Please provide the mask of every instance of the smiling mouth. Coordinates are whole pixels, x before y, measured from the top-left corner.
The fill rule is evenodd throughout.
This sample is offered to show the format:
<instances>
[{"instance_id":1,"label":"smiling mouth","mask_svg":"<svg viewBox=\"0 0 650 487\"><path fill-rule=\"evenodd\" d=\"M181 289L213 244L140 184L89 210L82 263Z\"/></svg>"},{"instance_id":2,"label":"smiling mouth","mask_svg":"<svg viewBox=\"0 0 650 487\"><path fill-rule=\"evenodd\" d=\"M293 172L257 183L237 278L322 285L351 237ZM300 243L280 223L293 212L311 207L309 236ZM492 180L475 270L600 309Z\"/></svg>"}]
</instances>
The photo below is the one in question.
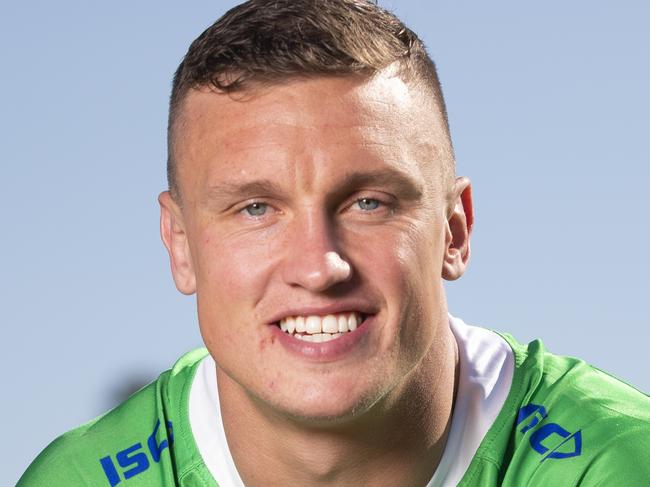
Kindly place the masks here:
<instances>
[{"instance_id":1,"label":"smiling mouth","mask_svg":"<svg viewBox=\"0 0 650 487\"><path fill-rule=\"evenodd\" d=\"M284 318L276 323L282 331L300 340L314 342L324 342L337 339L348 333L353 331L364 322L367 316L359 312L347 312L320 316L316 315L302 316L293 316Z\"/></svg>"}]
</instances>

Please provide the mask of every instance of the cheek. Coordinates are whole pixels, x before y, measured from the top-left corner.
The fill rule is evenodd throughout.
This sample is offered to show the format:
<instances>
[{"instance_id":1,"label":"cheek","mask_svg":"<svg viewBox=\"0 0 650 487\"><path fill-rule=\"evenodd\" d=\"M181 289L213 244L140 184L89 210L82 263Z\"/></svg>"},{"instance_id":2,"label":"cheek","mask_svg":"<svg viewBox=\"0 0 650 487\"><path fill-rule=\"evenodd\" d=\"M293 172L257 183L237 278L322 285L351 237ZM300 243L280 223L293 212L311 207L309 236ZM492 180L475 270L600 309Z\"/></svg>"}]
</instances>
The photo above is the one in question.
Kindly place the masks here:
<instances>
[{"instance_id":1,"label":"cheek","mask_svg":"<svg viewBox=\"0 0 650 487\"><path fill-rule=\"evenodd\" d=\"M412 232L401 233L393 242L392 252L386 251L379 261L385 263L376 278L385 284L383 291L386 296L390 321L398 329L397 334L399 342L389 345L406 351L408 356L419 357L423 350L427 349L434 335L433 323L437 320L436 313L444 299L441 277L442 261L442 253L440 241L435 234L414 228Z\"/></svg>"},{"instance_id":2,"label":"cheek","mask_svg":"<svg viewBox=\"0 0 650 487\"><path fill-rule=\"evenodd\" d=\"M261 239L223 237L215 232L205 230L196 249L197 257L195 264L197 279L197 299L199 306L199 318L209 319L213 323L218 320L231 319L254 318L255 305L261 298L266 288L272 265L269 246L260 244Z\"/></svg>"},{"instance_id":3,"label":"cheek","mask_svg":"<svg viewBox=\"0 0 650 487\"><path fill-rule=\"evenodd\" d=\"M408 296L425 290L440 279L442 266L442 253L439 239L431 238L436 236L422 226L412 226L408 231L399 233L391 239L383 239L387 243L381 247L381 253L375 259L383 264L378 267L378 271L384 273L384 280L393 284L397 291Z\"/></svg>"}]
</instances>

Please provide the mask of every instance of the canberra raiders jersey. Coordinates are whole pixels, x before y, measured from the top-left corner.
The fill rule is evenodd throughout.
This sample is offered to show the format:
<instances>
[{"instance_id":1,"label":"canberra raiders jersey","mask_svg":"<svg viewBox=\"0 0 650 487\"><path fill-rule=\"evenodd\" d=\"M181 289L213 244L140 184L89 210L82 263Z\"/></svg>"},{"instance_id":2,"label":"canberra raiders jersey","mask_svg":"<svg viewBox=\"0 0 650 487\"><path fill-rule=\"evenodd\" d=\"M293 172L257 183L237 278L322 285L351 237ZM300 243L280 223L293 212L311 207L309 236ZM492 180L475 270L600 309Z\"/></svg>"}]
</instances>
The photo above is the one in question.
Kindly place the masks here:
<instances>
[{"instance_id":1,"label":"canberra raiders jersey","mask_svg":"<svg viewBox=\"0 0 650 487\"><path fill-rule=\"evenodd\" d=\"M450 486L571 486L650 485L650 397L577 359L553 355L547 352L539 340L523 346L509 336L466 325L459 319L451 318L451 326L459 346L460 370L457 394L449 435L441 461L427 487ZM58 438L39 455L20 480L17 487L123 486L128 487L235 487L243 485L229 451L220 415L214 362L205 349L187 353L172 368L112 411Z\"/></svg>"}]
</instances>

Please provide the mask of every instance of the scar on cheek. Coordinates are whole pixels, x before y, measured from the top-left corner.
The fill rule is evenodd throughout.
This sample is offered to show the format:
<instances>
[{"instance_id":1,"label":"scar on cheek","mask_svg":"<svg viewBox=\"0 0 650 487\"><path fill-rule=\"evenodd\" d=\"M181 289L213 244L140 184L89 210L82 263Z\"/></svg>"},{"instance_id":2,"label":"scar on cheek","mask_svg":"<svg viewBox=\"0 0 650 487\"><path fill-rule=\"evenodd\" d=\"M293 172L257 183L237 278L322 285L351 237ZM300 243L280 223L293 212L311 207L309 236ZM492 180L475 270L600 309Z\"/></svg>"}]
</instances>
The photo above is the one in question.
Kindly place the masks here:
<instances>
[{"instance_id":1,"label":"scar on cheek","mask_svg":"<svg viewBox=\"0 0 650 487\"><path fill-rule=\"evenodd\" d=\"M269 338L264 338L260 340L259 345L259 352L264 351L268 344L274 345L276 338L272 336Z\"/></svg>"}]
</instances>

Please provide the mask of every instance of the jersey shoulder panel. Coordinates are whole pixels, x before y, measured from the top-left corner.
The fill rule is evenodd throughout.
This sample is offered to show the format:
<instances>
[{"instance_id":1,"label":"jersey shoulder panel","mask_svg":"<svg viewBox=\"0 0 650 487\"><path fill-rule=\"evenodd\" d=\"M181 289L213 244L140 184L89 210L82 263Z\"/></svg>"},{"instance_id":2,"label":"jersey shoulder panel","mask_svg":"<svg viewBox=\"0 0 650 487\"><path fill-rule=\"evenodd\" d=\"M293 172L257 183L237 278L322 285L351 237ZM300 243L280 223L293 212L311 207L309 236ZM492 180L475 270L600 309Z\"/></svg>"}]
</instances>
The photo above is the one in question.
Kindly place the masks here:
<instances>
[{"instance_id":1,"label":"jersey shoulder panel","mask_svg":"<svg viewBox=\"0 0 650 487\"><path fill-rule=\"evenodd\" d=\"M515 371L510 393L499 416L479 449L462 485L497 485L512 486L535 485L597 485L604 472L611 478L628 478L633 481L648 480L650 476L648 463L650 438L650 397L631 386L575 358L554 355L547 352L539 339L523 346L508 335L503 335L515 352Z\"/></svg>"},{"instance_id":2,"label":"jersey shoulder panel","mask_svg":"<svg viewBox=\"0 0 650 487\"><path fill-rule=\"evenodd\" d=\"M587 424L592 421L622 421L628 425L650 425L650 397L646 394L621 380L577 358L552 354L547 351L541 341L536 340L526 345L521 345L508 335L503 335L515 352L516 371L521 375L520 387L524 403L544 403L556 410L556 414L565 416Z\"/></svg>"},{"instance_id":3,"label":"jersey shoulder panel","mask_svg":"<svg viewBox=\"0 0 650 487\"><path fill-rule=\"evenodd\" d=\"M594 456L590 465L576 479L576 485L584 486L641 485L650 485L650 433L648 427L637 427L628 427L624 432L613 435L601 448L598 455Z\"/></svg>"},{"instance_id":4,"label":"jersey shoulder panel","mask_svg":"<svg viewBox=\"0 0 650 487\"><path fill-rule=\"evenodd\" d=\"M207 353L203 348L184 355L170 370L163 373L154 381L141 389L120 405L92 421L62 435L45 448L31 464L18 482L17 487L27 487L47 485L52 487L101 486L114 486L125 480L129 480L128 485L133 487L149 485L179 485L176 479L181 471L190 470L195 467L200 456L195 450L192 437L187 437L189 427L186 423L187 413L187 394L196 366ZM177 449L174 443L179 443L183 446ZM176 450L181 450L181 455L177 455Z\"/></svg>"}]
</instances>

